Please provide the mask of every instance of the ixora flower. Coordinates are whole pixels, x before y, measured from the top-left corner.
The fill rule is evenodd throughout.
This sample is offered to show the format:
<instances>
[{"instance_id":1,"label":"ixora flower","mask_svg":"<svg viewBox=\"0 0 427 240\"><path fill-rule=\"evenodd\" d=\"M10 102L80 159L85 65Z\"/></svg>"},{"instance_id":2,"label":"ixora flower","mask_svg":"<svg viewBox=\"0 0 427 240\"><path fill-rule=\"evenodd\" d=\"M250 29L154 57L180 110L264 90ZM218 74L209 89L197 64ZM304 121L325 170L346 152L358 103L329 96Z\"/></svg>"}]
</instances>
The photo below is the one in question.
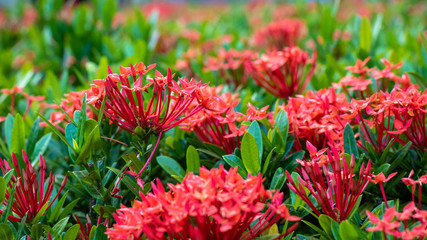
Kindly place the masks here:
<instances>
[{"instance_id":1,"label":"ixora flower","mask_svg":"<svg viewBox=\"0 0 427 240\"><path fill-rule=\"evenodd\" d=\"M385 65L384 69L369 68L365 66L371 58L369 57L362 61L358 59L355 65L346 67L346 70L350 71L351 74L341 79L339 83L331 83L335 89L341 88L350 98L355 97L359 99L368 99L373 93L383 91L388 91L390 87L405 89L405 90L412 85L408 74L406 73L401 76L396 75L393 70L401 68L404 63L393 64L385 59L381 59L381 62ZM350 91L355 91L353 96ZM390 84L394 82L394 86ZM375 83L375 89L373 83Z\"/></svg>"},{"instance_id":2,"label":"ixora flower","mask_svg":"<svg viewBox=\"0 0 427 240\"><path fill-rule=\"evenodd\" d=\"M245 61L246 68L250 74L257 83L259 85L278 98L287 99L287 98L303 91L312 78L314 72L316 59L316 52L314 52L312 57L310 60L308 52L306 52L297 47L287 47L279 51L275 50L271 51L252 61ZM312 65L309 67L306 65Z\"/></svg>"},{"instance_id":3,"label":"ixora flower","mask_svg":"<svg viewBox=\"0 0 427 240\"><path fill-rule=\"evenodd\" d=\"M142 239L142 235L148 239L222 239L226 240L243 239L254 239L280 220L296 221L300 218L291 215L283 202L283 194L264 189L261 175L253 176L243 179L237 172L237 168L232 168L227 172L221 164L220 167L209 170L201 167L199 176L189 173L180 184L175 185L169 184L170 190L166 192L159 179L156 184L152 183L153 192L146 195L141 194L142 201L135 200L132 208L122 206L114 216L117 223L106 232L110 239ZM276 239L283 237L295 230L298 224L294 224L282 234L278 235Z\"/></svg>"},{"instance_id":4,"label":"ixora flower","mask_svg":"<svg viewBox=\"0 0 427 240\"><path fill-rule=\"evenodd\" d=\"M342 93L336 93L334 89L330 88L328 89L322 89L316 92L308 91L305 96L299 95L294 98L289 98L288 103L289 104L279 107L287 112L289 120L289 131L299 140L294 142L296 150L302 150L302 144L307 141L319 149L327 147L328 140L339 143L339 146L334 146L340 150L344 148L342 142L345 125L351 121L347 119L343 119L343 116L346 112L346 108L349 104L344 94Z\"/></svg>"},{"instance_id":5,"label":"ixora flower","mask_svg":"<svg viewBox=\"0 0 427 240\"><path fill-rule=\"evenodd\" d=\"M353 154L349 165L344 155L340 158L338 151L332 147L332 151L327 148L327 158L319 156L307 162L298 160L301 165L301 176L303 177L298 176L298 182L295 182L290 174L286 171L287 177L289 181L288 185L291 191L295 192L313 211L317 215L326 214L334 220L340 222L347 219L354 208L355 208L359 198L369 183L369 177L371 174L371 160L366 165L362 162L357 179L355 179L354 168L355 162ZM306 189L308 189L309 193L313 196L316 202L321 209L317 209L307 194ZM310 155L314 156L320 154L314 154L313 146L309 146L311 150ZM319 151L324 153L324 150Z\"/></svg>"},{"instance_id":6,"label":"ixora flower","mask_svg":"<svg viewBox=\"0 0 427 240\"><path fill-rule=\"evenodd\" d=\"M173 75L169 69L166 77L156 70L154 78L147 78L148 83L144 84L143 76L155 67L155 64L146 67L142 62L137 65L132 65L128 68L120 67L120 74L113 74L109 69L109 74L105 80L94 80L92 92L95 93L93 97L88 99L88 104L93 104L99 109L102 104L103 98L106 97L105 108L103 109L105 116L121 128L129 132L134 133L137 131L150 132L157 134L164 132L173 128L190 116L201 110L203 107L202 102L203 98L199 91L207 85L201 85L201 82L196 83L193 79L190 81L186 78L177 81L173 80ZM182 116L188 107L192 102L197 102L197 106L183 118ZM146 93L152 93L152 97L147 97ZM129 77L134 80L129 82Z\"/></svg>"},{"instance_id":7,"label":"ixora flower","mask_svg":"<svg viewBox=\"0 0 427 240\"><path fill-rule=\"evenodd\" d=\"M395 207L389 208L387 209L381 218L368 211L366 212L369 219L374 226L367 228L367 231L375 232L380 231L382 232L384 239L388 239L387 234L394 236L394 239L412 240L413 239L424 239L427 235L427 211L417 208L413 202L406 205L401 213L396 211Z\"/></svg>"},{"instance_id":8,"label":"ixora flower","mask_svg":"<svg viewBox=\"0 0 427 240\"><path fill-rule=\"evenodd\" d=\"M192 131L204 142L214 144L220 147L227 153L233 153L235 149L240 147L241 136L245 134L247 126L239 123L243 121L250 121L259 120L267 117L271 117L271 113L267 113L268 106L259 109L255 108L252 104L248 103L248 109L246 115L235 111L234 107L238 105L239 101L238 94L232 94L227 92L221 94L222 89L222 85L217 87L208 87L202 90L202 95L210 99L209 102L204 109L188 118L179 125L184 131ZM197 106L193 105L186 110L191 112L192 108Z\"/></svg>"},{"instance_id":9,"label":"ixora flower","mask_svg":"<svg viewBox=\"0 0 427 240\"><path fill-rule=\"evenodd\" d=\"M45 185L46 165L44 157L40 156L39 162L40 170L39 181L37 180L38 175L29 161L25 152L23 151L23 157L25 164L25 168L20 168L15 154L12 155L12 159L14 172L8 187L12 188L15 183L16 185L16 190L12 207L12 211L14 214L9 216L8 220L17 222L21 222L25 215L26 217L26 223L32 223L38 221L37 217L42 217L59 195L65 185L67 180L67 176L65 176L57 193L50 202L50 200L55 183L55 176L50 172L47 184L47 188L45 190ZM11 168L6 160L0 160L0 168L3 174L3 175L12 169ZM6 197L4 204L6 205L11 197L9 192L6 192ZM4 212L0 210L0 214Z\"/></svg>"},{"instance_id":10,"label":"ixora flower","mask_svg":"<svg viewBox=\"0 0 427 240\"><path fill-rule=\"evenodd\" d=\"M232 84L236 88L241 85L242 87L246 84L248 77L248 73L244 65L245 62L256 58L256 53L250 50L246 50L240 51L233 49L228 50L221 49L216 58L212 57L208 58L208 61L206 65L205 69L209 71L218 71L219 75L224 78L227 84Z\"/></svg>"},{"instance_id":11,"label":"ixora flower","mask_svg":"<svg viewBox=\"0 0 427 240\"><path fill-rule=\"evenodd\" d=\"M197 83L192 78L190 82L187 78L179 78L178 82L173 80L173 76L169 68L167 75L163 76L160 72L156 71L154 77L145 79L142 77L155 67L155 64L146 67L142 62L134 66L132 65L128 68L120 67L120 74L113 74L110 69L108 75L105 80L94 80L92 86L92 97L87 99L89 104L93 104L99 110L105 97L105 106L103 110L104 115L111 121L121 128L136 135L139 142L135 144L140 152L144 152L148 143L146 142L150 135L158 135L158 139L150 156L138 175L140 175L149 163L161 139L162 133L171 129L178 125L186 119L204 108L203 103L208 100L202 96L201 91L208 84ZM191 104L195 105L191 111L186 111ZM147 83L143 83L146 79ZM145 147L138 147L141 145Z\"/></svg>"},{"instance_id":12,"label":"ixora flower","mask_svg":"<svg viewBox=\"0 0 427 240\"><path fill-rule=\"evenodd\" d=\"M298 19L284 19L277 22L273 22L262 28L255 33L253 39L255 45L261 47L275 48L279 49L281 48L295 45L297 41L306 34L306 27L304 22Z\"/></svg>"}]
</instances>

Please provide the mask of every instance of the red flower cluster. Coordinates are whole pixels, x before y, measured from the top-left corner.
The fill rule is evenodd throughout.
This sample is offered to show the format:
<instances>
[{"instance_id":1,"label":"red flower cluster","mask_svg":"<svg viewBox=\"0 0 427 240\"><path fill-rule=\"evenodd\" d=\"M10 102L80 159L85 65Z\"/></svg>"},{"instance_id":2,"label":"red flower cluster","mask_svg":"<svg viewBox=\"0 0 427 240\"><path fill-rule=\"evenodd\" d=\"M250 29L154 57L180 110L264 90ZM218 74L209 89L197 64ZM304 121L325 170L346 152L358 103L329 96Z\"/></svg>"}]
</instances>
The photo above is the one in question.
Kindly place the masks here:
<instances>
[{"instance_id":1,"label":"red flower cluster","mask_svg":"<svg viewBox=\"0 0 427 240\"><path fill-rule=\"evenodd\" d=\"M232 85L236 88L241 85L244 86L248 78L248 74L244 66L244 62L252 60L256 58L256 53L252 51L248 50L242 51L238 51L233 49L229 50L221 49L216 58L212 57L208 58L208 61L206 65L205 69L209 71L218 71L220 77L224 79L227 83Z\"/></svg>"},{"instance_id":2,"label":"red flower cluster","mask_svg":"<svg viewBox=\"0 0 427 240\"><path fill-rule=\"evenodd\" d=\"M342 93L336 93L334 89L331 88L327 89L322 89L316 92L308 91L304 97L299 95L294 98L289 98L288 104L280 107L287 112L289 120L289 129L290 133L295 135L295 138L301 140L299 141L295 141L295 146L296 150L302 150L301 141L303 142L309 141L312 144L318 149L322 149L326 147L329 140L331 142L337 142L340 144L335 148L342 149L343 145L342 143L344 126L350 121L342 118L345 113L346 108L349 104L344 94Z\"/></svg>"},{"instance_id":3,"label":"red flower cluster","mask_svg":"<svg viewBox=\"0 0 427 240\"><path fill-rule=\"evenodd\" d=\"M286 99L289 97L302 92L310 81L314 72L316 59L316 54L315 51L311 59L309 58L309 54L297 47L287 47L280 51L274 50L265 54L253 61L246 61L245 65L249 73L257 83L259 85L278 98ZM308 65L312 65L309 68Z\"/></svg>"},{"instance_id":4,"label":"red flower cluster","mask_svg":"<svg viewBox=\"0 0 427 240\"><path fill-rule=\"evenodd\" d=\"M254 239L280 220L298 221L299 217L291 216L287 207L282 203L284 194L264 189L261 175L255 176L250 176L245 180L237 172L237 168L226 171L221 164L219 169L208 170L204 168L200 168L200 176L189 173L180 184L175 185L169 184L170 189L167 193L158 179L157 184L152 183L153 192L146 195L141 194L142 202L136 200L132 208L123 206L114 217L117 223L113 225L113 229L108 229L106 233L110 239L141 239L143 234L148 239L222 239L226 240L243 239ZM294 230L298 224L294 224L276 239L285 236ZM267 211L262 212L267 207Z\"/></svg>"},{"instance_id":5,"label":"red flower cluster","mask_svg":"<svg viewBox=\"0 0 427 240\"><path fill-rule=\"evenodd\" d=\"M11 189L15 183L16 185L16 189L12 210L14 214L9 216L8 220L17 222L21 222L23 217L26 216L26 223L31 223L42 210L42 217L59 195L65 185L67 180L67 175L63 180L60 188L49 204L49 200L51 197L55 182L55 176L50 172L46 189L44 189L45 185L46 164L44 159L41 155L39 160L40 168L40 181L37 180L38 175L29 161L25 152L23 150L23 157L26 167L21 169L19 166L18 161L14 153L12 156L14 170L14 174L9 182L9 186ZM11 168L6 160L0 160L0 168L3 175L12 169ZM10 193L6 191L6 197L4 204L6 205L10 198ZM4 213L1 209L0 213Z\"/></svg>"},{"instance_id":6,"label":"red flower cluster","mask_svg":"<svg viewBox=\"0 0 427 240\"><path fill-rule=\"evenodd\" d=\"M240 147L240 136L245 134L247 126L238 124L242 121L250 121L259 120L266 117L270 117L272 113L267 113L268 106L261 109L256 109L252 104L248 103L248 110L246 115L235 111L234 108L240 101L237 94L233 95L227 92L221 95L222 86L217 87L208 87L202 90L202 95L210 99L209 102L203 110L193 115L180 124L182 129L189 131L194 131L197 136L204 142L211 143L221 147L228 153L233 153L234 149ZM194 105L187 110L191 112Z\"/></svg>"},{"instance_id":7,"label":"red flower cluster","mask_svg":"<svg viewBox=\"0 0 427 240\"><path fill-rule=\"evenodd\" d=\"M14 113L14 111L16 103L16 98L18 94L23 96L27 101L27 105L25 113L23 115L24 119L27 116L30 110L31 106L34 101L38 101L39 102L44 100L46 96L36 96L30 95L24 92L23 93L23 88L16 86L15 86L11 89L0 89L1 93L12 96L11 97L10 115ZM4 121L7 117L0 117L0 122ZM43 107L41 110L40 108L40 112L44 111Z\"/></svg>"},{"instance_id":8,"label":"red flower cluster","mask_svg":"<svg viewBox=\"0 0 427 240\"><path fill-rule=\"evenodd\" d=\"M406 206L401 213L396 211L395 207L389 208L386 211L383 215L382 219L372 213L367 211L368 218L374 226L367 228L367 231L375 232L380 231L383 233L384 239L388 239L387 234L394 236L395 240L397 238L405 240L420 239L424 239L427 235L427 211L417 208L413 202L411 202Z\"/></svg>"},{"instance_id":9,"label":"red flower cluster","mask_svg":"<svg viewBox=\"0 0 427 240\"><path fill-rule=\"evenodd\" d=\"M94 80L92 86L92 97L88 99L88 104L94 104L96 108L100 109L104 97L107 97L103 111L105 116L121 128L132 133L139 127L146 133L153 133L158 134L164 132L173 128L190 116L203 109L202 101L206 99L201 96L201 91L205 86L200 83L196 83L193 79L189 82L186 77L177 81L173 80L173 76L169 70L166 77L156 70L154 78L147 78L148 82L144 85L143 80L143 76L156 66L152 65L146 67L142 62L137 65L132 65L128 68L120 67L120 74L113 74L109 69L109 74L105 80ZM183 114L192 103L196 106L182 118ZM147 98L146 93L153 95Z\"/></svg>"},{"instance_id":10,"label":"red flower cluster","mask_svg":"<svg viewBox=\"0 0 427 240\"><path fill-rule=\"evenodd\" d=\"M298 186L292 178L290 174L286 171L287 177L289 181L288 185L291 191L295 192L317 215L326 214L334 220L340 222L347 219L358 201L358 199L369 183L369 177L371 174L371 161L365 166L362 162L357 180L353 173L355 162L353 155L349 165L344 155L340 158L338 151L332 147L332 152L328 149L326 158L323 154L325 150L321 150L319 154L314 154L313 149L310 155L318 156L307 162L298 160L301 165L301 176L303 177L298 176ZM318 210L307 195L306 190L307 188L322 210Z\"/></svg>"},{"instance_id":11,"label":"red flower cluster","mask_svg":"<svg viewBox=\"0 0 427 240\"><path fill-rule=\"evenodd\" d=\"M345 118L354 118L360 126L367 144L371 145L377 153L382 153L389 143L393 145L396 141L405 146L407 139L413 143L413 147L424 152L427 146L427 140L425 120L427 99L427 92L420 93L413 85L406 90L393 89L390 93L386 92L379 92L375 93L366 100L357 100L353 99L349 110L350 114ZM358 142L360 146L367 150L363 143ZM376 129L374 133L367 128Z\"/></svg>"},{"instance_id":12,"label":"red flower cluster","mask_svg":"<svg viewBox=\"0 0 427 240\"><path fill-rule=\"evenodd\" d=\"M392 87L406 89L411 85L412 85L408 74L406 72L401 78L392 71L400 68L404 63L395 64L395 65L384 59L381 60L385 66L385 68L381 70L374 68L369 68L365 66L371 58L369 57L362 61L357 59L355 66L350 66L346 68L351 74L341 79L339 83L332 83L334 88L342 88L345 93L350 97L356 97L360 99L365 99L371 96L375 92L383 91L387 91ZM390 86L390 82L394 82L394 85ZM353 91L355 95L351 95L350 91ZM375 82L375 87L374 89L373 82Z\"/></svg>"},{"instance_id":13,"label":"red flower cluster","mask_svg":"<svg viewBox=\"0 0 427 240\"><path fill-rule=\"evenodd\" d=\"M298 19L284 19L277 22L273 22L269 24L265 27L257 31L254 35L253 40L255 45L257 46L270 48L274 47L278 49L285 47L292 46L296 45L296 42L306 34L306 27L304 22Z\"/></svg>"}]
</instances>

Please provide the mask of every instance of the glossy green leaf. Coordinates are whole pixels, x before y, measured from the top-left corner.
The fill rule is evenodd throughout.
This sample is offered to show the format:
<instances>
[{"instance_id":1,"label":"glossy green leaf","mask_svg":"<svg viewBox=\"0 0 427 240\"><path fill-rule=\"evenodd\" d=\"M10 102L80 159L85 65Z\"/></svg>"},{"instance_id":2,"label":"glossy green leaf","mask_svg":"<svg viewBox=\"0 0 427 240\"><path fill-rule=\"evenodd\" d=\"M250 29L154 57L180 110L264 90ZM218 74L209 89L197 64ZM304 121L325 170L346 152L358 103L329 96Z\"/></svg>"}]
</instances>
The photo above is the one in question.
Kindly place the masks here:
<instances>
[{"instance_id":1,"label":"glossy green leaf","mask_svg":"<svg viewBox=\"0 0 427 240\"><path fill-rule=\"evenodd\" d=\"M253 176L257 175L260 171L261 169L258 149L257 144L254 137L249 133L246 133L243 137L241 144L241 154L243 163L247 171Z\"/></svg>"},{"instance_id":2,"label":"glossy green leaf","mask_svg":"<svg viewBox=\"0 0 427 240\"><path fill-rule=\"evenodd\" d=\"M168 173L173 176L175 176L179 179L176 180L182 181L185 175L185 172L183 168L173 159L169 157L165 156L158 156L156 159L160 166Z\"/></svg>"},{"instance_id":3,"label":"glossy green leaf","mask_svg":"<svg viewBox=\"0 0 427 240\"><path fill-rule=\"evenodd\" d=\"M18 185L14 184L12 190L10 192L9 198L7 202L6 208L4 210L3 208L3 213L1 215L0 219L0 223L6 223L8 216L11 214L14 201L15 197L16 187Z\"/></svg>"},{"instance_id":4,"label":"glossy green leaf","mask_svg":"<svg viewBox=\"0 0 427 240\"><path fill-rule=\"evenodd\" d=\"M21 155L22 151L25 150L26 145L25 142L25 125L22 117L19 113L15 117L15 118L12 131L11 146L11 154L14 153L18 155Z\"/></svg>"},{"instance_id":5,"label":"glossy green leaf","mask_svg":"<svg viewBox=\"0 0 427 240\"><path fill-rule=\"evenodd\" d=\"M112 218L114 213L116 212L116 208L112 206L105 206L97 204L92 207L95 212L100 216L102 215L105 218Z\"/></svg>"},{"instance_id":6,"label":"glossy green leaf","mask_svg":"<svg viewBox=\"0 0 427 240\"><path fill-rule=\"evenodd\" d=\"M39 140L36 144L33 152L31 156L31 159L33 163L37 161L39 158L39 156L44 154L48 147L51 139L52 133L48 133Z\"/></svg>"},{"instance_id":7,"label":"glossy green leaf","mask_svg":"<svg viewBox=\"0 0 427 240\"><path fill-rule=\"evenodd\" d=\"M270 188L271 189L275 189L280 190L283 186L286 180L286 175L284 170L280 167L275 171L275 172L271 181Z\"/></svg>"},{"instance_id":8,"label":"glossy green leaf","mask_svg":"<svg viewBox=\"0 0 427 240\"><path fill-rule=\"evenodd\" d=\"M12 229L9 225L4 223L0 223L0 239L5 240L14 240L14 234Z\"/></svg>"},{"instance_id":9,"label":"glossy green leaf","mask_svg":"<svg viewBox=\"0 0 427 240\"><path fill-rule=\"evenodd\" d=\"M223 157L224 161L232 167L234 167L232 168L238 167L238 173L244 178L246 178L248 174L244 166L243 162L240 158L235 155L226 155L224 156Z\"/></svg>"},{"instance_id":10,"label":"glossy green leaf","mask_svg":"<svg viewBox=\"0 0 427 240\"><path fill-rule=\"evenodd\" d=\"M342 239L349 240L358 240L367 239L365 235L360 229L360 228L348 220L345 220L340 223L340 234Z\"/></svg>"},{"instance_id":11,"label":"glossy green leaf","mask_svg":"<svg viewBox=\"0 0 427 240\"><path fill-rule=\"evenodd\" d=\"M327 235L332 239L333 237L333 233L331 228L331 224L333 220L334 221L332 218L324 214L321 214L318 219L320 225Z\"/></svg>"},{"instance_id":12,"label":"glossy green leaf","mask_svg":"<svg viewBox=\"0 0 427 240\"><path fill-rule=\"evenodd\" d=\"M39 127L40 122L40 118L38 116L34 122L32 126L30 134L27 141L26 148L26 154L30 156L32 156L34 149L36 145L39 134L40 126Z\"/></svg>"},{"instance_id":13,"label":"glossy green leaf","mask_svg":"<svg viewBox=\"0 0 427 240\"><path fill-rule=\"evenodd\" d=\"M63 240L75 240L77 237L80 231L80 225L78 224L76 224L74 225L68 229L65 233Z\"/></svg>"},{"instance_id":14,"label":"glossy green leaf","mask_svg":"<svg viewBox=\"0 0 427 240\"><path fill-rule=\"evenodd\" d=\"M263 146L262 135L260 127L257 121L253 121L247 131L248 132L254 137L256 143L258 148L260 162L262 160L263 150Z\"/></svg>"},{"instance_id":15,"label":"glossy green leaf","mask_svg":"<svg viewBox=\"0 0 427 240\"><path fill-rule=\"evenodd\" d=\"M7 188L7 184L6 180L2 177L0 177L0 205L2 205L3 201L4 201Z\"/></svg>"},{"instance_id":16,"label":"glossy green leaf","mask_svg":"<svg viewBox=\"0 0 427 240\"><path fill-rule=\"evenodd\" d=\"M9 148L9 152L11 149L11 147L12 131L14 123L14 117L10 114L8 114L4 123L4 124L3 128L5 132L5 136L7 144Z\"/></svg>"},{"instance_id":17,"label":"glossy green leaf","mask_svg":"<svg viewBox=\"0 0 427 240\"><path fill-rule=\"evenodd\" d=\"M354 155L357 159L359 156L356 139L355 139L353 131L350 125L350 124L347 123L344 130L344 146L345 152L349 154L350 155Z\"/></svg>"},{"instance_id":18,"label":"glossy green leaf","mask_svg":"<svg viewBox=\"0 0 427 240\"><path fill-rule=\"evenodd\" d=\"M187 150L186 155L187 173L188 172L198 173L199 172L200 164L200 159L199 154L195 147L194 147L191 145L190 145Z\"/></svg>"},{"instance_id":19,"label":"glossy green leaf","mask_svg":"<svg viewBox=\"0 0 427 240\"><path fill-rule=\"evenodd\" d=\"M69 218L70 217L66 217L62 219L53 226L51 233L53 239L57 239L61 235L65 228L68 222Z\"/></svg>"}]
</instances>

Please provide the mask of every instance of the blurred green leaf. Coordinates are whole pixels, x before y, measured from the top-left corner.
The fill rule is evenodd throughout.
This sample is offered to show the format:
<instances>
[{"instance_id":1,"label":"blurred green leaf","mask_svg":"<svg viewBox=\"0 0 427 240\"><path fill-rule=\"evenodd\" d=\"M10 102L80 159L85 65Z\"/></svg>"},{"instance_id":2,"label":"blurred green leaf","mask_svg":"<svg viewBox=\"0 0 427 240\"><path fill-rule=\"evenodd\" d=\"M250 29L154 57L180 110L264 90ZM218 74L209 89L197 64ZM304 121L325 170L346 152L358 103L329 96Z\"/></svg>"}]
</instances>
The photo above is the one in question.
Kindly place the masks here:
<instances>
[{"instance_id":1,"label":"blurred green leaf","mask_svg":"<svg viewBox=\"0 0 427 240\"><path fill-rule=\"evenodd\" d=\"M183 179L185 175L185 172L183 168L173 159L169 157L165 156L158 156L156 159L160 166L168 173L172 176L173 176L178 179L177 180L181 182Z\"/></svg>"},{"instance_id":2,"label":"blurred green leaf","mask_svg":"<svg viewBox=\"0 0 427 240\"><path fill-rule=\"evenodd\" d=\"M253 176L255 176L259 173L261 169L259 155L257 144L255 138L248 131L243 137L241 143L241 154L243 163L247 171Z\"/></svg>"},{"instance_id":3,"label":"blurred green leaf","mask_svg":"<svg viewBox=\"0 0 427 240\"><path fill-rule=\"evenodd\" d=\"M369 52L371 44L371 28L369 18L368 20L365 16L362 20L360 27L360 47L367 52Z\"/></svg>"},{"instance_id":4,"label":"blurred green leaf","mask_svg":"<svg viewBox=\"0 0 427 240\"><path fill-rule=\"evenodd\" d=\"M200 159L199 154L195 147L194 148L191 144L187 149L186 156L187 172L199 173L200 163Z\"/></svg>"}]
</instances>

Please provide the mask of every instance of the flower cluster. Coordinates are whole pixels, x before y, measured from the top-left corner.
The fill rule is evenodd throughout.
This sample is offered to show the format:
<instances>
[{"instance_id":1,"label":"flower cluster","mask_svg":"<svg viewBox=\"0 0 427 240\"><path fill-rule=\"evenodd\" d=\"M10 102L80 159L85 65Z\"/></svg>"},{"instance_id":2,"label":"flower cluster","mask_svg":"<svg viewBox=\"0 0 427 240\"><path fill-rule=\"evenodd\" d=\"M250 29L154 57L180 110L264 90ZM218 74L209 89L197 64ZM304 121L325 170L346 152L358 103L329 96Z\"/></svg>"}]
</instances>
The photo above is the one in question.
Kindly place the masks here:
<instances>
[{"instance_id":1,"label":"flower cluster","mask_svg":"<svg viewBox=\"0 0 427 240\"><path fill-rule=\"evenodd\" d=\"M308 91L305 96L299 95L294 98L289 98L288 104L280 107L287 112L289 120L289 131L300 141L295 141L295 148L298 150L302 150L302 144L307 141L314 145L316 148L321 149L326 148L329 139L331 143L338 142L339 144L337 148L342 150L342 139L344 127L350 121L343 118L343 117L346 112L346 108L349 104L344 94L342 93L336 93L334 89L331 88L327 89L322 89L316 92Z\"/></svg>"},{"instance_id":2,"label":"flower cluster","mask_svg":"<svg viewBox=\"0 0 427 240\"><path fill-rule=\"evenodd\" d=\"M346 76L339 81L339 83L333 83L334 88L341 89L350 97L356 97L360 99L366 99L376 92L392 90L389 88L397 88L406 89L412 85L408 74L406 73L401 77L395 74L392 70L400 69L403 63L393 64L385 59L381 59L381 62L385 65L384 69L369 68L366 65L370 59L370 56L364 60L357 60L355 66L349 66L346 68L351 74ZM390 81L395 84L391 86Z\"/></svg>"},{"instance_id":3,"label":"flower cluster","mask_svg":"<svg viewBox=\"0 0 427 240\"><path fill-rule=\"evenodd\" d=\"M233 49L228 50L221 49L216 58L212 57L208 58L205 69L209 71L218 71L219 75L224 79L225 79L226 83L231 84L236 88L241 85L244 86L246 83L248 78L248 74L244 66L244 62L252 60L256 57L256 53L250 50L240 51Z\"/></svg>"},{"instance_id":4,"label":"flower cluster","mask_svg":"<svg viewBox=\"0 0 427 240\"><path fill-rule=\"evenodd\" d=\"M207 100L201 95L201 91L205 86L200 83L196 83L192 78L189 82L187 78L179 78L178 82L174 80L170 69L165 77L160 72L156 71L154 78L147 78L148 83L144 83L143 76L149 71L153 69L156 65L151 65L147 67L141 62L137 65L132 65L128 68L120 67L120 74L113 74L109 69L109 74L105 80L94 80L92 86L92 97L88 99L88 103L93 105L100 110L103 101L106 97L105 106L103 109L104 115L118 126L127 131L134 134L138 126L142 132L159 134L173 128L190 116L203 109L202 101ZM181 116L194 101L196 106L184 117ZM152 94L151 98L145 93Z\"/></svg>"},{"instance_id":5,"label":"flower cluster","mask_svg":"<svg viewBox=\"0 0 427 240\"><path fill-rule=\"evenodd\" d=\"M347 219L354 208L359 198L369 183L369 177L371 174L371 160L366 164L362 163L356 180L354 171L355 162L353 154L349 164L344 155L341 157L336 149L332 148L332 151L327 148L327 158L323 154L325 150L321 150L319 154L314 154L315 150L311 147L306 147L311 149L311 156L316 155L316 157L307 162L298 160L301 165L301 176L303 177L298 176L298 182L294 181L288 171L286 173L289 181L288 185L291 191L295 192L313 211L316 215L325 214L334 220L340 222ZM317 209L307 194L305 189L308 189L310 193L314 198L321 210Z\"/></svg>"},{"instance_id":6,"label":"flower cluster","mask_svg":"<svg viewBox=\"0 0 427 240\"><path fill-rule=\"evenodd\" d=\"M228 153L233 153L235 149L239 147L241 139L240 138L246 131L247 126L239 123L243 121L250 121L259 120L268 117L272 117L271 113L267 112L268 106L258 109L249 103L247 113L246 115L235 111L234 108L239 102L238 94L230 94L228 92L221 94L222 86L216 87L208 87L202 90L202 95L210 99L205 108L188 118L180 124L181 128L187 131L192 131L204 142L211 143L221 147ZM193 106L186 111L193 111Z\"/></svg>"},{"instance_id":7,"label":"flower cluster","mask_svg":"<svg viewBox=\"0 0 427 240\"><path fill-rule=\"evenodd\" d=\"M9 184L10 190L16 183L16 190L12 207L13 215L8 216L8 220L17 222L21 222L26 215L26 222L31 223L36 220L36 216L43 216L45 212L49 209L61 192L65 185L67 180L67 176L65 176L59 189L53 199L49 200L51 198L55 183L55 177L51 171L47 183L45 178L46 174L46 165L44 157L40 156L39 160L40 170L40 174L36 173L25 152L23 151L22 153L25 164L25 168L20 168L18 162L17 157L13 154L12 158L14 173ZM3 175L12 169L6 160L0 160L0 168ZM9 190L6 193L6 197L4 204L6 205L11 197ZM1 209L0 213L4 213ZM39 175L40 180L37 179Z\"/></svg>"},{"instance_id":8,"label":"flower cluster","mask_svg":"<svg viewBox=\"0 0 427 240\"><path fill-rule=\"evenodd\" d=\"M283 203L283 194L264 189L261 175L255 176L250 176L245 180L237 172L237 168L226 171L221 164L219 169L208 170L204 168L200 168L200 176L189 173L180 184L175 185L169 184L170 191L165 191L159 179L156 184L152 183L153 192L146 195L141 194L142 201L136 200L132 208L123 206L114 217L117 223L106 232L110 239L141 239L142 234L149 239L251 239L255 238L268 229L280 220L299 221L299 217L291 216L288 209ZM294 224L276 239L285 236L294 230L298 224Z\"/></svg>"},{"instance_id":9,"label":"flower cluster","mask_svg":"<svg viewBox=\"0 0 427 240\"><path fill-rule=\"evenodd\" d=\"M294 94L301 93L306 88L312 77L314 72L316 59L316 54L315 51L311 59L309 58L309 54L297 47L286 47L279 51L275 50L271 51L252 61L246 61L245 66L252 77L257 83L259 85L278 98L286 99Z\"/></svg>"},{"instance_id":10,"label":"flower cluster","mask_svg":"<svg viewBox=\"0 0 427 240\"><path fill-rule=\"evenodd\" d=\"M270 48L274 47L278 49L282 49L281 48L295 45L297 41L306 34L306 27L304 22L298 19L284 19L277 22L273 22L262 28L255 33L253 39L255 45L257 46Z\"/></svg>"},{"instance_id":11,"label":"flower cluster","mask_svg":"<svg viewBox=\"0 0 427 240\"><path fill-rule=\"evenodd\" d=\"M394 206L386 210L381 219L379 217L368 211L367 212L368 217L371 222L374 226L367 228L367 231L375 232L380 231L383 233L384 239L388 239L387 234L392 235L395 239L397 238L405 240L420 239L424 239L427 235L427 211L417 208L413 202L411 202L406 206L401 213L397 211Z\"/></svg>"},{"instance_id":12,"label":"flower cluster","mask_svg":"<svg viewBox=\"0 0 427 240\"><path fill-rule=\"evenodd\" d=\"M366 150L365 141L378 153L382 153L389 144L392 146L396 141L404 146L409 139L412 143L414 148L425 151L427 144L427 140L425 120L427 99L427 92L420 93L413 85L406 90L394 89L390 92L378 92L364 100L352 100L349 110L350 114L344 118L354 119L359 124L363 134L362 139L358 144ZM374 132L369 129L374 129Z\"/></svg>"}]
</instances>

